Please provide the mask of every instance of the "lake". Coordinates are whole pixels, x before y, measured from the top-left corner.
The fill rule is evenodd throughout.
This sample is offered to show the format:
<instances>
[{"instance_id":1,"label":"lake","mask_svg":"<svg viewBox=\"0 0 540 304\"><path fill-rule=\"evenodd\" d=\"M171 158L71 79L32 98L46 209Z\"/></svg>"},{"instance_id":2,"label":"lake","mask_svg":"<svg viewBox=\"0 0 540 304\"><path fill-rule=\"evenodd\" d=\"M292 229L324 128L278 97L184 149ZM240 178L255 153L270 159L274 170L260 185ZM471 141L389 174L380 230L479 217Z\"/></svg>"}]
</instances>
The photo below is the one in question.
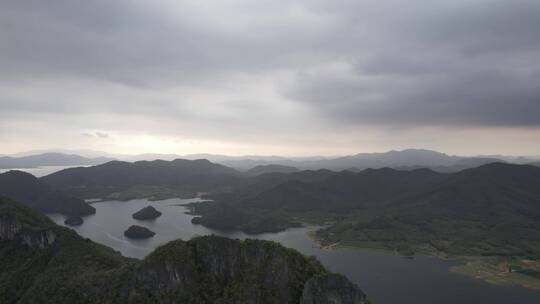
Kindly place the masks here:
<instances>
[{"instance_id":1,"label":"lake","mask_svg":"<svg viewBox=\"0 0 540 304\"><path fill-rule=\"evenodd\" d=\"M125 202L115 201L101 202L92 204L96 209L96 214L84 218L85 222L82 226L73 228L81 235L120 251L125 256L142 258L158 246L172 240L180 238L187 240L194 236L213 234L239 239L252 238L277 241L285 246L293 248L307 255L315 255L329 270L344 274L357 284L377 304L453 304L457 303L464 304L536 304L540 303L540 292L517 287L500 287L447 271L455 262L439 260L438 258L421 256L411 259L373 250L355 249L321 250L305 234L316 227L307 227L287 230L283 232L249 235L239 232L226 232L213 230L191 223L192 216L184 213L188 210L179 204L199 201L199 199L172 199L152 202L144 199ZM123 233L129 226L134 224L148 227L157 234L153 237L145 240L131 240L124 237ZM132 218L132 214L150 204L164 214L154 221L139 221ZM63 225L64 216L55 214L48 215L57 223Z\"/></svg>"}]
</instances>

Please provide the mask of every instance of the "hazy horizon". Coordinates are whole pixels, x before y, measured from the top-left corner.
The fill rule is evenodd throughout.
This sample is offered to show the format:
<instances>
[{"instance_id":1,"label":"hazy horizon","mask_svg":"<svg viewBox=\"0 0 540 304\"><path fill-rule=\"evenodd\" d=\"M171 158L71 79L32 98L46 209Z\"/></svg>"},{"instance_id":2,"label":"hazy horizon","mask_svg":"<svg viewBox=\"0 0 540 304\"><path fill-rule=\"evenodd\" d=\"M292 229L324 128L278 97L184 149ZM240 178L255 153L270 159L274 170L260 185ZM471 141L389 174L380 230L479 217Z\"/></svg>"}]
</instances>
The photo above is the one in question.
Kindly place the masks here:
<instances>
[{"instance_id":1,"label":"hazy horizon","mask_svg":"<svg viewBox=\"0 0 540 304\"><path fill-rule=\"evenodd\" d=\"M518 155L492 153L490 154L454 154L441 151L423 148L415 148L395 149L375 151L359 151L348 154L317 154L295 155L260 154L224 154L208 152L183 153L179 152L164 153L152 152L147 152L117 153L100 150L75 149L53 148L48 149L26 150L8 154L0 152L0 156L20 157L40 154L51 153L73 154L88 157L119 157L123 156L128 157L132 157L146 155L168 155L183 156L208 155L240 158L259 157L264 157L269 158L273 157L280 158L297 158L301 159L306 158L334 158L357 155L358 154L374 154L392 152L401 152L409 150L421 150L441 153L449 156L468 157L494 157L498 156L505 157L528 157L535 160L540 158L540 154Z\"/></svg>"}]
</instances>

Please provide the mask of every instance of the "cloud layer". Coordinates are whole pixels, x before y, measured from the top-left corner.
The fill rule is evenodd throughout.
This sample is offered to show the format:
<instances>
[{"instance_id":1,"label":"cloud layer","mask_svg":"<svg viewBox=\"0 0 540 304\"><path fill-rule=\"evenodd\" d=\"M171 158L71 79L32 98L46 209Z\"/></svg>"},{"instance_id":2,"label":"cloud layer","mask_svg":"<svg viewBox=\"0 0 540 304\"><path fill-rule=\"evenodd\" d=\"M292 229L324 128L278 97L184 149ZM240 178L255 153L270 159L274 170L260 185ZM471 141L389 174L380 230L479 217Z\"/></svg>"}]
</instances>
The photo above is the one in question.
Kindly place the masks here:
<instances>
[{"instance_id":1,"label":"cloud layer","mask_svg":"<svg viewBox=\"0 0 540 304\"><path fill-rule=\"evenodd\" d=\"M404 1L268 1L226 0L215 3L196 1L56 1L49 3L29 1L8 1L0 5L0 147L7 152L35 147L88 145L125 153L127 149L146 149L158 152L207 152L230 153L337 153L361 150L422 146L467 153L501 150L514 153L530 153L539 149L540 109L540 2L532 0L507 0ZM511 150L507 149L505 141L518 138L522 141ZM500 140L484 139L495 134Z\"/></svg>"}]
</instances>

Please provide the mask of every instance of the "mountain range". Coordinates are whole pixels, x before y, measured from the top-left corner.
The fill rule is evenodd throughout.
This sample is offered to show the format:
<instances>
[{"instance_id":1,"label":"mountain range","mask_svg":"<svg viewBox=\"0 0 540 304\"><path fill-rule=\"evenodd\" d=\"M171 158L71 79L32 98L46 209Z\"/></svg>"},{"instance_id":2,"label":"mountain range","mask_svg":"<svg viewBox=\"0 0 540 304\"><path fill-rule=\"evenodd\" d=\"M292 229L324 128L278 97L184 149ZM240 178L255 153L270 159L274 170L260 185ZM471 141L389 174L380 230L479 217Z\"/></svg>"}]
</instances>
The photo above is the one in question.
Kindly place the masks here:
<instances>
[{"instance_id":1,"label":"mountain range","mask_svg":"<svg viewBox=\"0 0 540 304\"><path fill-rule=\"evenodd\" d=\"M407 169L422 168L430 168L436 171L445 172L454 172L492 162L514 162L525 163L534 161L534 158L515 158L500 156L500 158L494 157L472 157L454 156L430 150L420 149L406 149L399 151L392 150L392 151L377 153L361 153L352 155L337 157L324 157L320 156L308 157L251 156L231 156L207 154L179 155L165 155L165 157L174 158L194 159L202 158L234 168L241 171L247 171L255 167L275 165L291 167L297 168L301 170L311 170L326 169L335 171L350 170L356 171L371 168L382 168L386 167ZM155 157L159 158L159 154L150 156Z\"/></svg>"},{"instance_id":2,"label":"mountain range","mask_svg":"<svg viewBox=\"0 0 540 304\"><path fill-rule=\"evenodd\" d=\"M93 212L93 208L82 200L94 198L122 200L144 197L158 199L173 197L193 197L202 191L219 203L200 203L190 207L193 213L199 215L193 222L213 228L239 230L251 233L278 231L309 221L317 223L332 221L332 225L318 234L321 239L353 244L368 242L389 248L430 246L446 253L490 254L494 247L481 242L461 243L456 241L466 233L449 236L445 234L452 226L455 232L466 226L468 235L483 236L499 248L497 253L533 254L540 251L540 245L535 241L511 234L510 240L500 238L505 234L485 234L496 224L506 223L513 234L527 228L531 231L528 235L536 236L540 217L540 168L529 165L518 165L498 162L486 164L494 159L456 159L455 165L472 168L450 173L442 173L426 168L408 167L337 171L322 169L301 171L297 168L278 165L259 166L249 172L241 172L232 168L205 160L139 161L135 162L112 161L101 165L66 169L38 179L26 173L13 171L0 175L0 194L20 201L41 211L71 215L85 215ZM389 163L409 165L420 161L407 154L422 155L425 164L450 163L451 157L428 151L401 151L377 157ZM377 239L369 228L371 221L392 223L377 233L388 234L388 239ZM406 238L403 231L409 231Z\"/></svg>"},{"instance_id":3,"label":"mountain range","mask_svg":"<svg viewBox=\"0 0 540 304\"><path fill-rule=\"evenodd\" d=\"M223 165L212 163L207 160L191 160L177 159L172 161L166 161L162 160L130 162L114 161L91 167L82 167L65 169L41 178L42 181L54 188L59 189L73 196L85 199L94 198L104 198L112 194L129 191L133 192L142 191L148 191L148 187L141 190L141 186L150 186L152 191L157 186L161 192L167 190L172 192L181 191L191 192L218 191L224 191L240 183L244 174Z\"/></svg>"},{"instance_id":4,"label":"mountain range","mask_svg":"<svg viewBox=\"0 0 540 304\"><path fill-rule=\"evenodd\" d=\"M170 154L146 154L132 155L112 154L95 151L71 151L58 150L65 154L55 153L49 153L41 154L45 151L37 151L20 154L16 157L9 157L4 164L5 168L17 168L49 165L53 164L72 165L97 165L114 159L128 162L162 160L171 161L177 159L186 159L191 160L204 159L243 171L247 171L257 166L282 166L293 167L303 170L327 169L336 171L347 170L358 171L368 168L380 168L387 167L403 169L430 168L440 172L454 172L492 162L505 162L521 164L531 163L540 160L540 156L534 157L522 157L498 155L478 156L474 157L454 156L434 151L422 149L406 149L406 150L377 153L361 153L353 155L338 157L325 157L321 156L303 157L259 156L255 155L237 156L231 156L212 154L190 154L186 155ZM56 162L46 161L47 157L57 158ZM45 158L42 162L31 159ZM79 153L83 156L69 155L73 153ZM35 156L31 153L41 153Z\"/></svg>"},{"instance_id":5,"label":"mountain range","mask_svg":"<svg viewBox=\"0 0 540 304\"><path fill-rule=\"evenodd\" d=\"M267 173L289 173L301 171L298 168L290 166L278 165L258 165L246 171L247 174L255 176Z\"/></svg>"},{"instance_id":6,"label":"mountain range","mask_svg":"<svg viewBox=\"0 0 540 304\"><path fill-rule=\"evenodd\" d=\"M324 247L341 246L365 247L396 251L407 256L417 253L449 257L490 257L495 263L521 260L538 260L540 256L540 167L499 162L491 158L456 158L430 151L403 151L376 156L379 160L396 166L390 167L335 171L326 169L306 170L284 165L263 165L245 172L203 159L193 160L182 159L128 162L112 161L100 165L65 169L38 179L27 173L13 170L0 175L0 194L42 212L84 216L96 211L82 199L125 200L137 198L161 199L165 198L202 196L212 200L188 205L189 210L194 216L192 223L220 230L239 230L249 233L276 232L310 223L324 226L311 235ZM451 164L437 171L426 167L435 164ZM441 170L452 166L463 168L456 172ZM534 277L540 274L534 268L525 270ZM350 157L356 162L369 156ZM410 164L418 163L422 158L426 166ZM151 296L163 297L160 292ZM337 162L349 162L341 159Z\"/></svg>"}]
</instances>

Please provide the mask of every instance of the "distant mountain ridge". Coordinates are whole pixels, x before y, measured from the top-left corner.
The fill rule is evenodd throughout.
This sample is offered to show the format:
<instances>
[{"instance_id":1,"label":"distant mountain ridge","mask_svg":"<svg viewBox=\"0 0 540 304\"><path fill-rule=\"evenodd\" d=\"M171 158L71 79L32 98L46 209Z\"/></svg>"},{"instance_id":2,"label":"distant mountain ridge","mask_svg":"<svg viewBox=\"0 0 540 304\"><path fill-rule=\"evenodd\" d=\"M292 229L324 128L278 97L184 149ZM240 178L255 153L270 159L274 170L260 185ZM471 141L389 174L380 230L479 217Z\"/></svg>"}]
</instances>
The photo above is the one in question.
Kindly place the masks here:
<instances>
[{"instance_id":1,"label":"distant mountain ridge","mask_svg":"<svg viewBox=\"0 0 540 304\"><path fill-rule=\"evenodd\" d=\"M104 157L88 158L77 155L57 153L45 153L20 157L4 156L0 157L0 169L29 168L33 168L43 166L57 166L88 165L98 165L112 160L113 159Z\"/></svg>"},{"instance_id":2,"label":"distant mountain ridge","mask_svg":"<svg viewBox=\"0 0 540 304\"><path fill-rule=\"evenodd\" d=\"M176 190L183 190L196 192L223 189L234 186L241 181L243 174L233 169L220 164L211 163L207 160L191 160L178 159L171 161L156 160L152 161L139 161L134 163L119 161L113 161L96 166L65 169L43 177L40 179L51 186L81 198L102 198L116 192L126 191L133 187L146 186L153 186L164 187Z\"/></svg>"},{"instance_id":3,"label":"distant mountain ridge","mask_svg":"<svg viewBox=\"0 0 540 304\"><path fill-rule=\"evenodd\" d=\"M246 171L258 166L285 166L298 168L300 170L311 170L326 169L336 171L348 170L357 171L363 170L369 168L382 168L387 167L403 169L429 168L439 172L455 172L489 163L506 161L510 162L514 161L521 163L525 163L527 159L522 157L506 157L502 158L482 156L476 157L454 156L435 151L423 149L407 149L399 151L393 150L385 152L369 153L360 153L353 155L337 157L324 157L320 156L306 157L255 156L231 156L207 154L202 154L179 156L190 160L193 157L204 158L239 170Z\"/></svg>"},{"instance_id":4,"label":"distant mountain ridge","mask_svg":"<svg viewBox=\"0 0 540 304\"><path fill-rule=\"evenodd\" d=\"M293 167L303 170L312 170L325 169L339 171L355 168L357 169L374 168L401 166L420 166L424 167L439 166L451 166L462 157L451 156L435 151L419 149L408 149L400 151L391 151L379 153L361 153L353 155L338 157L292 157L292 158L272 156L253 156L231 157L211 155L206 155L209 160L220 163L235 168L246 170L258 166L277 165Z\"/></svg>"},{"instance_id":5,"label":"distant mountain ridge","mask_svg":"<svg viewBox=\"0 0 540 304\"><path fill-rule=\"evenodd\" d=\"M423 149L406 149L398 151L395 150L377 153L360 153L352 155L335 157L312 156L308 157L292 157L256 155L232 156L213 154L168 154L150 153L134 155L111 154L95 151L71 151L95 160L95 162L88 165L94 165L115 159L129 162L142 161L185 159L191 160L204 159L243 171L247 171L258 166L284 166L293 167L303 170L310 170L327 169L337 171L347 170L358 171L368 168L378 168L389 167L401 169L429 168L441 172L454 172L492 162L505 162L523 164L539 161L540 157L523 157L498 155L470 157L449 155L435 151ZM59 150L65 154L71 152L64 150ZM103 157L99 159L94 159L99 155ZM29 152L21 155L28 156Z\"/></svg>"},{"instance_id":6,"label":"distant mountain ridge","mask_svg":"<svg viewBox=\"0 0 540 304\"><path fill-rule=\"evenodd\" d=\"M252 168L245 172L247 173L254 176L263 174L268 173L289 173L301 171L298 168L290 166L278 165L260 165Z\"/></svg>"}]
</instances>

